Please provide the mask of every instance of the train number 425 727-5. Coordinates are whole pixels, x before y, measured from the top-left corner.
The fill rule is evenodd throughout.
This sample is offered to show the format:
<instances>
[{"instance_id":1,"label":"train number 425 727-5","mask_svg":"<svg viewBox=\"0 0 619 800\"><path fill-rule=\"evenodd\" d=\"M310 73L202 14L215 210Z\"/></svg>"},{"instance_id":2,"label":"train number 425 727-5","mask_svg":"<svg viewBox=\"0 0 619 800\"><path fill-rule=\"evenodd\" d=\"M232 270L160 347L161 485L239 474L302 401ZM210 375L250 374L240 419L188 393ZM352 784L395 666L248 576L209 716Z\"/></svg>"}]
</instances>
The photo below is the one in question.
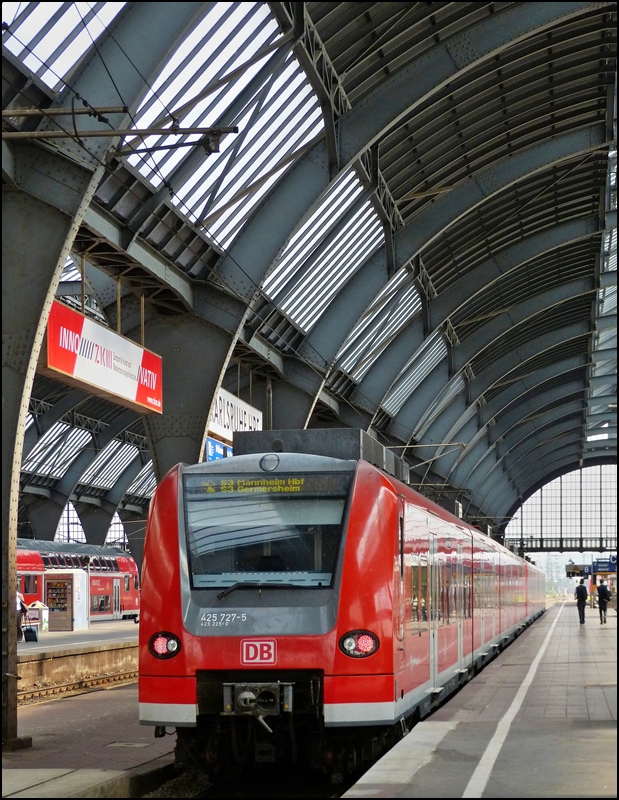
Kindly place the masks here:
<instances>
[{"instance_id":1,"label":"train number 425 727-5","mask_svg":"<svg viewBox=\"0 0 619 800\"><path fill-rule=\"evenodd\" d=\"M245 622L247 619L247 614L243 613L241 614L233 612L205 612L201 614L200 621L201 626L210 627L215 627L228 626L236 622Z\"/></svg>"}]
</instances>

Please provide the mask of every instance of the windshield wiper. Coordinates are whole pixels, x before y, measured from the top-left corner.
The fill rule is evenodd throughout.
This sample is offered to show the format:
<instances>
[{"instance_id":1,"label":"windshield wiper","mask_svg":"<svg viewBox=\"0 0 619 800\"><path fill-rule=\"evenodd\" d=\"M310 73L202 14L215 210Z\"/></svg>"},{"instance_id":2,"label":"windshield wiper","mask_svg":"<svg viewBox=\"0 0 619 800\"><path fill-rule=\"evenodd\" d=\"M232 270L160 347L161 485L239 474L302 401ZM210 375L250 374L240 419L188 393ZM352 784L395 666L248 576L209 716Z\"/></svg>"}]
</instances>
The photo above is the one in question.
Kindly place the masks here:
<instances>
[{"instance_id":1,"label":"windshield wiper","mask_svg":"<svg viewBox=\"0 0 619 800\"><path fill-rule=\"evenodd\" d=\"M251 582L237 582L226 588L217 595L217 599L222 599L227 595L237 589L250 588L256 588L260 589L265 588L307 588L307 586L290 583L280 582L261 582L257 581Z\"/></svg>"}]
</instances>

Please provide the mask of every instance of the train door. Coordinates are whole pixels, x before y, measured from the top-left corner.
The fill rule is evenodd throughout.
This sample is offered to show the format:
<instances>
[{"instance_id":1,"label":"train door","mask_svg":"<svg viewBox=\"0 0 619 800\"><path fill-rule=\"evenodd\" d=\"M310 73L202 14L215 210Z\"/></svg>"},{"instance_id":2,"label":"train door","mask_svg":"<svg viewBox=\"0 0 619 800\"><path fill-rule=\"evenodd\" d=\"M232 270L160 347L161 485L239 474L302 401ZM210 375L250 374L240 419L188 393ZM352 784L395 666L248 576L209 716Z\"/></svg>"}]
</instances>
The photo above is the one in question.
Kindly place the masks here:
<instances>
[{"instance_id":1,"label":"train door","mask_svg":"<svg viewBox=\"0 0 619 800\"><path fill-rule=\"evenodd\" d=\"M440 599L439 595L440 585L440 581L439 570L441 566L438 556L438 538L436 533L429 533L429 587L430 609L429 619L430 631L430 678L432 687L437 688L438 682L438 647L439 625L439 607Z\"/></svg>"},{"instance_id":2,"label":"train door","mask_svg":"<svg viewBox=\"0 0 619 800\"><path fill-rule=\"evenodd\" d=\"M122 616L121 612L120 595L120 578L113 578L113 619L120 619Z\"/></svg>"}]
</instances>

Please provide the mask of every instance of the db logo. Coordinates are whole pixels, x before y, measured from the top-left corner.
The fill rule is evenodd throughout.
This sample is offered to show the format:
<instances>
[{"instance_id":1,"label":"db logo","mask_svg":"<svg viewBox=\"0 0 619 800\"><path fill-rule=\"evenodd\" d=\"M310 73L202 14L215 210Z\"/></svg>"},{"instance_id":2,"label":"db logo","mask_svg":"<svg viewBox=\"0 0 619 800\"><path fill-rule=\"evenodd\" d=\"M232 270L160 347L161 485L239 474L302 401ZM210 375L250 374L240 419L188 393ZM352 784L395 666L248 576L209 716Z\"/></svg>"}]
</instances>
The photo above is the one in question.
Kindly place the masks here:
<instances>
[{"instance_id":1,"label":"db logo","mask_svg":"<svg viewBox=\"0 0 619 800\"><path fill-rule=\"evenodd\" d=\"M276 640L241 640L241 662L244 665L259 664L275 664L277 656Z\"/></svg>"}]
</instances>

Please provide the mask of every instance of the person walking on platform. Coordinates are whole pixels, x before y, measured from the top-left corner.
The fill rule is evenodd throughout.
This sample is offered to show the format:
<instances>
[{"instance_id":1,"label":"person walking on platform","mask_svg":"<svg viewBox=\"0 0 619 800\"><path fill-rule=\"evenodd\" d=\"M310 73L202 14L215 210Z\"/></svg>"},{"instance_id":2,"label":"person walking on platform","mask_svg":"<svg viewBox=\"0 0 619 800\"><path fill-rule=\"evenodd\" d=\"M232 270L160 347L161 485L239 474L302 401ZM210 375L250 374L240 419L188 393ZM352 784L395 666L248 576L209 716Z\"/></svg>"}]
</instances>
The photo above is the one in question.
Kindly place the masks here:
<instances>
[{"instance_id":1,"label":"person walking on platform","mask_svg":"<svg viewBox=\"0 0 619 800\"><path fill-rule=\"evenodd\" d=\"M16 609L17 631L17 640L18 642L23 640L22 620L24 615L27 611L27 607L23 595L17 590L16 597Z\"/></svg>"},{"instance_id":2,"label":"person walking on platform","mask_svg":"<svg viewBox=\"0 0 619 800\"><path fill-rule=\"evenodd\" d=\"M584 584L584 578L581 578L580 583L576 588L575 595L577 602L580 624L585 624L585 607L588 596L588 592Z\"/></svg>"},{"instance_id":3,"label":"person walking on platform","mask_svg":"<svg viewBox=\"0 0 619 800\"><path fill-rule=\"evenodd\" d=\"M603 578L597 588L598 600L598 605L600 617L600 624L605 624L607 621L607 611L608 603L612 596Z\"/></svg>"}]
</instances>

